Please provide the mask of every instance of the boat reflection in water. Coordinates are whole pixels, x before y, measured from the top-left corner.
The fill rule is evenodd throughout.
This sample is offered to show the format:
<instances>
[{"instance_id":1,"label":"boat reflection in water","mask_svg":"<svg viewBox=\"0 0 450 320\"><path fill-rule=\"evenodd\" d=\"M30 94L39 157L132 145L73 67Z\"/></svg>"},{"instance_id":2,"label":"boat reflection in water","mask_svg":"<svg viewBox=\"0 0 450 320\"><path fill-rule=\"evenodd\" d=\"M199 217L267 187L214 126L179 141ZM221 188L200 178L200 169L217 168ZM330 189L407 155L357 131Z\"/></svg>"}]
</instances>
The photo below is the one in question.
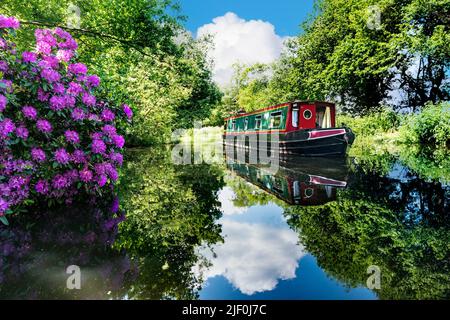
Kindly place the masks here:
<instances>
[{"instance_id":1,"label":"boat reflection in water","mask_svg":"<svg viewBox=\"0 0 450 320\"><path fill-rule=\"evenodd\" d=\"M278 170L273 170L273 168L259 163L254 164L250 164L247 157L245 163L240 163L227 158L227 168L233 173L243 178L247 181L265 191L273 195L287 203L293 205L311 206L324 204L328 202L336 200L337 188L343 188L347 187L348 168L346 159L313 158L293 157L280 159Z\"/></svg>"}]
</instances>

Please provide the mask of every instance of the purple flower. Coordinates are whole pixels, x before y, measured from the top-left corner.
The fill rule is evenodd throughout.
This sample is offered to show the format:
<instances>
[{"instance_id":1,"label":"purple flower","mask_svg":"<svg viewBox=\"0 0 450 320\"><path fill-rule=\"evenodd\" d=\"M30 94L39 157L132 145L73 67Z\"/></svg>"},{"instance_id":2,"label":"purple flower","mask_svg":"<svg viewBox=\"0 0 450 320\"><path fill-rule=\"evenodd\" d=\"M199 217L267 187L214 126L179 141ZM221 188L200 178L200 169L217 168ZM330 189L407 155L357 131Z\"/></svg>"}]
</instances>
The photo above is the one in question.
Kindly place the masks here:
<instances>
[{"instance_id":1,"label":"purple flower","mask_svg":"<svg viewBox=\"0 0 450 320\"><path fill-rule=\"evenodd\" d=\"M97 180L97 183L99 187L102 187L106 185L107 181L107 177L104 175L100 175Z\"/></svg>"},{"instance_id":2,"label":"purple flower","mask_svg":"<svg viewBox=\"0 0 450 320\"><path fill-rule=\"evenodd\" d=\"M85 163L86 160L84 152L81 150L76 149L72 154L72 161L77 164Z\"/></svg>"},{"instance_id":3,"label":"purple flower","mask_svg":"<svg viewBox=\"0 0 450 320\"><path fill-rule=\"evenodd\" d=\"M63 148L61 148L55 151L54 157L57 162L61 164L68 164L70 160L70 156L68 152Z\"/></svg>"},{"instance_id":4,"label":"purple flower","mask_svg":"<svg viewBox=\"0 0 450 320\"><path fill-rule=\"evenodd\" d=\"M52 181L52 186L56 189L62 189L68 186L68 182L66 177L60 174L59 174L55 176Z\"/></svg>"},{"instance_id":5,"label":"purple flower","mask_svg":"<svg viewBox=\"0 0 450 320\"><path fill-rule=\"evenodd\" d=\"M115 115L114 114L111 110L107 109L104 109L101 114L101 117L104 121L109 122L114 120L115 119Z\"/></svg>"},{"instance_id":6,"label":"purple flower","mask_svg":"<svg viewBox=\"0 0 450 320\"><path fill-rule=\"evenodd\" d=\"M38 41L36 44L36 51L39 53L46 54L46 55L50 54L52 49L51 46L47 43L42 41Z\"/></svg>"},{"instance_id":7,"label":"purple flower","mask_svg":"<svg viewBox=\"0 0 450 320\"><path fill-rule=\"evenodd\" d=\"M58 50L56 56L59 61L68 62L72 59L73 55L73 51L69 50Z\"/></svg>"},{"instance_id":8,"label":"purple flower","mask_svg":"<svg viewBox=\"0 0 450 320\"><path fill-rule=\"evenodd\" d=\"M104 142L101 140L95 139L92 141L92 145L91 148L93 153L98 154L104 153L106 150L106 146Z\"/></svg>"},{"instance_id":9,"label":"purple flower","mask_svg":"<svg viewBox=\"0 0 450 320\"><path fill-rule=\"evenodd\" d=\"M0 112L3 112L6 107L8 101L6 97L5 96L0 94Z\"/></svg>"},{"instance_id":10,"label":"purple flower","mask_svg":"<svg viewBox=\"0 0 450 320\"><path fill-rule=\"evenodd\" d=\"M8 118L6 118L2 121L0 121L0 136L3 137L7 137L8 135L9 134L15 130L15 126L14 122L10 119Z\"/></svg>"},{"instance_id":11,"label":"purple flower","mask_svg":"<svg viewBox=\"0 0 450 320\"><path fill-rule=\"evenodd\" d=\"M16 136L24 140L26 140L28 137L29 133L26 127L22 126L20 126L16 128Z\"/></svg>"},{"instance_id":12,"label":"purple flower","mask_svg":"<svg viewBox=\"0 0 450 320\"><path fill-rule=\"evenodd\" d=\"M63 84L61 83L56 83L54 84L53 85L53 92L57 94L63 95L65 92L65 88Z\"/></svg>"},{"instance_id":13,"label":"purple flower","mask_svg":"<svg viewBox=\"0 0 450 320\"><path fill-rule=\"evenodd\" d=\"M90 75L89 77L88 75L86 82L89 87L98 87L100 84L100 78L96 75Z\"/></svg>"},{"instance_id":14,"label":"purple flower","mask_svg":"<svg viewBox=\"0 0 450 320\"><path fill-rule=\"evenodd\" d=\"M102 129L103 133L105 133L107 136L112 137L115 135L116 135L116 128L112 125L106 124L108 125L104 125Z\"/></svg>"},{"instance_id":15,"label":"purple flower","mask_svg":"<svg viewBox=\"0 0 450 320\"><path fill-rule=\"evenodd\" d=\"M44 102L48 101L50 95L43 90L42 88L38 88L38 100L42 102Z\"/></svg>"},{"instance_id":16,"label":"purple flower","mask_svg":"<svg viewBox=\"0 0 450 320\"><path fill-rule=\"evenodd\" d=\"M79 171L79 176L81 181L86 182L87 182L91 181L93 177L93 172L86 168L83 168L83 169Z\"/></svg>"},{"instance_id":17,"label":"purple flower","mask_svg":"<svg viewBox=\"0 0 450 320\"><path fill-rule=\"evenodd\" d=\"M43 119L39 119L41 120L38 120L36 125L38 130L42 132L43 133L48 133L52 131L52 127L49 121Z\"/></svg>"},{"instance_id":18,"label":"purple flower","mask_svg":"<svg viewBox=\"0 0 450 320\"><path fill-rule=\"evenodd\" d=\"M90 113L88 117L89 120L92 121L99 122L100 120L100 119L96 114Z\"/></svg>"},{"instance_id":19,"label":"purple flower","mask_svg":"<svg viewBox=\"0 0 450 320\"><path fill-rule=\"evenodd\" d=\"M82 101L85 105L90 106L94 106L96 103L96 98L94 96L87 93L84 93L82 97Z\"/></svg>"},{"instance_id":20,"label":"purple flower","mask_svg":"<svg viewBox=\"0 0 450 320\"><path fill-rule=\"evenodd\" d=\"M7 201L0 197L0 214L4 214L9 207L9 205Z\"/></svg>"},{"instance_id":21,"label":"purple flower","mask_svg":"<svg viewBox=\"0 0 450 320\"><path fill-rule=\"evenodd\" d=\"M80 141L78 133L75 131L70 130L66 130L64 135L65 135L66 140L70 143L74 144L78 144Z\"/></svg>"},{"instance_id":22,"label":"purple flower","mask_svg":"<svg viewBox=\"0 0 450 320\"><path fill-rule=\"evenodd\" d=\"M77 108L73 110L71 114L72 119L76 121L81 121L85 119L86 118L86 114L85 113L82 109L78 108Z\"/></svg>"},{"instance_id":23,"label":"purple flower","mask_svg":"<svg viewBox=\"0 0 450 320\"><path fill-rule=\"evenodd\" d=\"M22 53L22 59L24 63L32 63L36 62L37 57L36 53L32 52L31 52L26 51Z\"/></svg>"},{"instance_id":24,"label":"purple flower","mask_svg":"<svg viewBox=\"0 0 450 320\"><path fill-rule=\"evenodd\" d=\"M125 140L123 136L119 135L116 135L112 137L113 142L116 146L118 148L123 148L124 144L125 144Z\"/></svg>"},{"instance_id":25,"label":"purple flower","mask_svg":"<svg viewBox=\"0 0 450 320\"><path fill-rule=\"evenodd\" d=\"M31 151L31 156L34 161L38 162L42 162L46 160L46 156L44 151L42 149L38 148L33 148Z\"/></svg>"},{"instance_id":26,"label":"purple flower","mask_svg":"<svg viewBox=\"0 0 450 320\"><path fill-rule=\"evenodd\" d=\"M61 77L59 73L53 69L47 68L48 69L43 69L40 74L41 74L41 77L48 81L50 83L56 82L60 81Z\"/></svg>"},{"instance_id":27,"label":"purple flower","mask_svg":"<svg viewBox=\"0 0 450 320\"><path fill-rule=\"evenodd\" d=\"M70 82L67 91L68 93L76 96L80 94L83 90L83 89L81 85L75 82Z\"/></svg>"},{"instance_id":28,"label":"purple flower","mask_svg":"<svg viewBox=\"0 0 450 320\"><path fill-rule=\"evenodd\" d=\"M37 65L43 69L48 68L53 69L57 69L59 66L59 60L54 56L50 55L43 58Z\"/></svg>"},{"instance_id":29,"label":"purple flower","mask_svg":"<svg viewBox=\"0 0 450 320\"><path fill-rule=\"evenodd\" d=\"M47 194L49 191L49 187L50 189L49 183L45 180L41 180L43 179L39 180L38 181L35 186L35 189L37 193L42 194Z\"/></svg>"},{"instance_id":30,"label":"purple flower","mask_svg":"<svg viewBox=\"0 0 450 320\"><path fill-rule=\"evenodd\" d=\"M133 116L133 112L131 108L126 104L123 105L123 110L127 117L127 118L131 120Z\"/></svg>"},{"instance_id":31,"label":"purple flower","mask_svg":"<svg viewBox=\"0 0 450 320\"><path fill-rule=\"evenodd\" d=\"M50 102L50 108L55 111L58 111L64 109L65 107L66 106L64 97L58 96L52 96L50 99L49 104Z\"/></svg>"},{"instance_id":32,"label":"purple flower","mask_svg":"<svg viewBox=\"0 0 450 320\"><path fill-rule=\"evenodd\" d=\"M110 160L120 166L123 164L123 155L119 153L117 153L111 152L110 156Z\"/></svg>"},{"instance_id":33,"label":"purple flower","mask_svg":"<svg viewBox=\"0 0 450 320\"><path fill-rule=\"evenodd\" d=\"M83 75L87 73L87 67L82 63L73 63L75 64L70 64L68 67L68 71L73 74L77 75L78 74L83 74Z\"/></svg>"},{"instance_id":34,"label":"purple flower","mask_svg":"<svg viewBox=\"0 0 450 320\"><path fill-rule=\"evenodd\" d=\"M38 42L44 42L48 44L50 46L56 46L57 42L56 38L53 35L51 30L47 29L36 29L35 32L35 37Z\"/></svg>"},{"instance_id":35,"label":"purple flower","mask_svg":"<svg viewBox=\"0 0 450 320\"><path fill-rule=\"evenodd\" d=\"M18 20L14 17L7 17L0 15L0 29L4 28L8 28L17 29L20 27L20 24Z\"/></svg>"},{"instance_id":36,"label":"purple flower","mask_svg":"<svg viewBox=\"0 0 450 320\"><path fill-rule=\"evenodd\" d=\"M0 60L0 72L6 73L8 71L9 67L7 62L2 60Z\"/></svg>"},{"instance_id":37,"label":"purple flower","mask_svg":"<svg viewBox=\"0 0 450 320\"><path fill-rule=\"evenodd\" d=\"M35 120L37 116L37 112L35 108L31 106L25 106L22 108L22 112L24 116L25 117L31 120Z\"/></svg>"},{"instance_id":38,"label":"purple flower","mask_svg":"<svg viewBox=\"0 0 450 320\"><path fill-rule=\"evenodd\" d=\"M113 201L111 209L112 213L117 213L119 209L119 201L118 197L115 197Z\"/></svg>"}]
</instances>

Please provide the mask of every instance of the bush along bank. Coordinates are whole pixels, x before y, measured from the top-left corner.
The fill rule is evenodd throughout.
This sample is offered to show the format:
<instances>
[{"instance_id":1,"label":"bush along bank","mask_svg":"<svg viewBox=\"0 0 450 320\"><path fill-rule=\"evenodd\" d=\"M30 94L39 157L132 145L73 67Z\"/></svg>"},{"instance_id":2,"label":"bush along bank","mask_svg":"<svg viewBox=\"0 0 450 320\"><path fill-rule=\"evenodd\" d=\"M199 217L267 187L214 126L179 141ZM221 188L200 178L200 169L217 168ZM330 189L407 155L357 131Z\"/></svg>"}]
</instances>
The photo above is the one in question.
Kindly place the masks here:
<instances>
[{"instance_id":1,"label":"bush along bank","mask_svg":"<svg viewBox=\"0 0 450 320\"><path fill-rule=\"evenodd\" d=\"M44 199L49 204L56 203L71 203L75 198L88 194L100 195L107 190L112 190L118 175L118 169L123 163L122 151L125 141L121 133L131 119L132 111L128 105L101 99L100 78L95 75L89 75L86 65L77 62L77 44L70 34L62 29L39 29L35 30L36 46L33 52L18 52L13 39L16 29L21 28L18 20L13 17L0 16L0 220L7 225L6 216L26 210L26 207L37 199Z\"/></svg>"}]
</instances>

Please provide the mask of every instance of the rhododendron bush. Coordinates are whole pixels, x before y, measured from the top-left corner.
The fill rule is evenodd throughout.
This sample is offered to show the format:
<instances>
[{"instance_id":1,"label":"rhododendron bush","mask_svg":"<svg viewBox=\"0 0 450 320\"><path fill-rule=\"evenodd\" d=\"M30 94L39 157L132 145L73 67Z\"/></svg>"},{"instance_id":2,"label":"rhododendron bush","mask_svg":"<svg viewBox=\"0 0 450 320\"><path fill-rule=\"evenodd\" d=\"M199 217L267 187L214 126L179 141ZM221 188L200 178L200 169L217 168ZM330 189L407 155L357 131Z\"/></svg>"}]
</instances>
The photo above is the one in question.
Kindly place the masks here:
<instances>
[{"instance_id":1,"label":"rhododendron bush","mask_svg":"<svg viewBox=\"0 0 450 320\"><path fill-rule=\"evenodd\" d=\"M125 141L119 130L131 120L132 114L130 107L101 99L100 78L95 75L89 75L86 65L77 62L77 43L69 33L60 28L52 30L40 29L35 30L36 44L34 52L18 52L12 39L20 24L15 18L0 16L0 221L7 223L6 215L24 210L25 206L34 199L44 199L50 203L56 201L69 203L77 196L85 194L101 194L104 189L110 190L119 176L117 171L123 160L121 152Z\"/></svg>"}]
</instances>

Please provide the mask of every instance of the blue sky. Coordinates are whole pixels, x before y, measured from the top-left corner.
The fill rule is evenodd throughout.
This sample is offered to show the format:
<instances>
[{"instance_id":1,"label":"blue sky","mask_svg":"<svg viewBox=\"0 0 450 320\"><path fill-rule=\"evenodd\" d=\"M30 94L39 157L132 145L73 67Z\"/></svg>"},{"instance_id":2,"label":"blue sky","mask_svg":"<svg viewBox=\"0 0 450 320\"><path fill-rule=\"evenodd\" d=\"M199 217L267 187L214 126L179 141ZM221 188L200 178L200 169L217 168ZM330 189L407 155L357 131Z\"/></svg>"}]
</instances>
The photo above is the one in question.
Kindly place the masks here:
<instances>
[{"instance_id":1,"label":"blue sky","mask_svg":"<svg viewBox=\"0 0 450 320\"><path fill-rule=\"evenodd\" d=\"M211 22L213 18L223 15L228 12L234 12L240 17L246 20L256 20L260 19L272 23L275 27L276 33L282 36L293 36L299 33L300 29L300 23L304 21L313 10L313 6L314 0L178 0L182 6L182 11L188 18L186 25L187 29L194 33L201 26Z\"/></svg>"},{"instance_id":2,"label":"blue sky","mask_svg":"<svg viewBox=\"0 0 450 320\"><path fill-rule=\"evenodd\" d=\"M191 32L194 38L201 38L205 36L212 37L212 45L207 54L213 64L213 80L223 88L230 85L234 71L233 66L237 63L244 65L251 65L257 63L270 64L277 60L284 51L286 41L300 33L301 29L300 25L313 13L314 0L278 0L274 1L264 0L179 0L182 12L187 18L185 25L186 29Z\"/></svg>"}]
</instances>

